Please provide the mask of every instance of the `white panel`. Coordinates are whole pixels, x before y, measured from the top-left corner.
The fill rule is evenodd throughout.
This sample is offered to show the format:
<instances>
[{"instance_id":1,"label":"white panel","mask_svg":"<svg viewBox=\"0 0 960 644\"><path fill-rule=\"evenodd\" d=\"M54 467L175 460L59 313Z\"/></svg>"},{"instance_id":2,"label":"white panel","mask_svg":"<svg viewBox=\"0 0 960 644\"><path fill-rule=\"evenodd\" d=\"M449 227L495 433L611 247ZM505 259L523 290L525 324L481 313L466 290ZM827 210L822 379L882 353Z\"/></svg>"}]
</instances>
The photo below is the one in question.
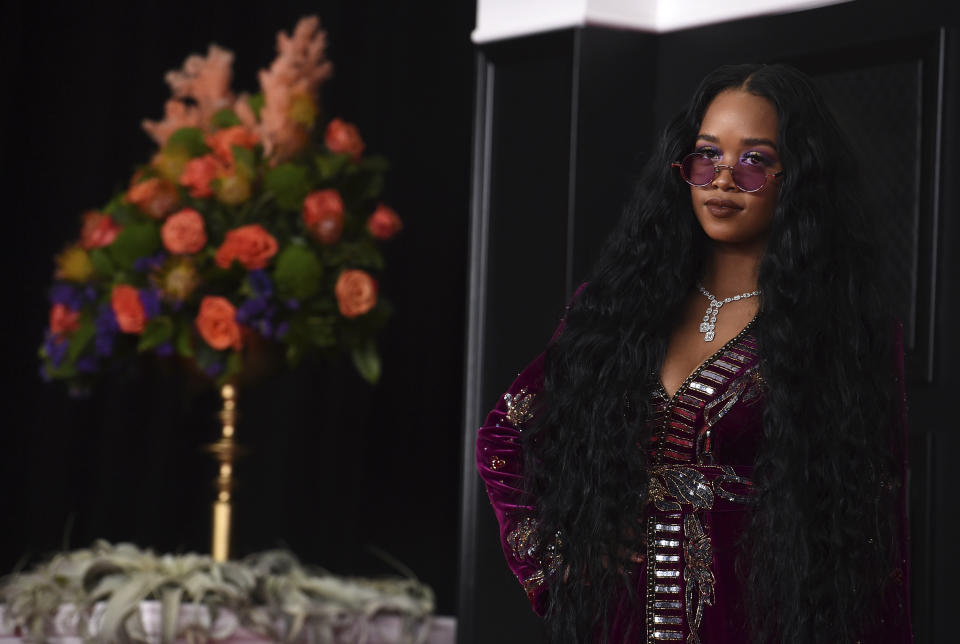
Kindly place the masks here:
<instances>
[{"instance_id":1,"label":"white panel","mask_svg":"<svg viewBox=\"0 0 960 644\"><path fill-rule=\"evenodd\" d=\"M654 32L664 32L765 14L785 13L845 2L852 0L478 0L477 27L472 36L473 42L480 43L558 29L589 25L598 25Z\"/></svg>"},{"instance_id":2,"label":"white panel","mask_svg":"<svg viewBox=\"0 0 960 644\"><path fill-rule=\"evenodd\" d=\"M477 0L477 26L472 35L472 40L477 43L521 36L529 34L584 25L589 0Z\"/></svg>"},{"instance_id":3,"label":"white panel","mask_svg":"<svg viewBox=\"0 0 960 644\"><path fill-rule=\"evenodd\" d=\"M737 2L710 0L662 0L658 3L657 31L664 32L758 15L786 13L846 2L850 0L753 0ZM623 4L629 4L624 0Z\"/></svg>"}]
</instances>

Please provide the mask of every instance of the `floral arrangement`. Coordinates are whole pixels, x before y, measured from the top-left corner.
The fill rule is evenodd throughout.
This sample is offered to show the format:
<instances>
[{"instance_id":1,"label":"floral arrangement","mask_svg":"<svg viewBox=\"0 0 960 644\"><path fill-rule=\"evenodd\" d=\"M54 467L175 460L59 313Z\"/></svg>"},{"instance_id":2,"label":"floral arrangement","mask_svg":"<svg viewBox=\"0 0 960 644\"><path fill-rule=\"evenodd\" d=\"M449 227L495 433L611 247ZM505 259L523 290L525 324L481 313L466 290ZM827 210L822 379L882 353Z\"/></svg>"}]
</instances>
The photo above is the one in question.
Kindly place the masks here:
<instances>
[{"instance_id":1,"label":"floral arrangement","mask_svg":"<svg viewBox=\"0 0 960 644\"><path fill-rule=\"evenodd\" d=\"M11 575L0 584L0 628L34 642L53 640L57 630L68 630L87 635L87 641L111 642L186 641L199 642L228 639L245 631L279 642L359 642L375 640L377 616L400 616L405 626L402 641L416 644L426 640L434 607L434 591L412 577L379 579L345 578L304 568L289 551L270 551L249 556L242 561L216 562L207 556L188 554L159 556L129 544L111 544L101 541L91 548L61 554L30 571ZM162 633L145 633L139 610L143 601L160 602ZM72 628L64 629L61 621L67 621Z\"/></svg>"},{"instance_id":2,"label":"floral arrangement","mask_svg":"<svg viewBox=\"0 0 960 644\"><path fill-rule=\"evenodd\" d=\"M325 36L316 17L302 18L291 35L278 33L278 55L269 69L259 71L260 93L234 95L230 89L233 53L211 44L207 56L190 55L181 69L165 76L173 92L161 121L144 120L143 128L159 147L150 161L135 171L127 189L114 196L102 209L84 213L78 239L57 255L48 326L40 352L43 378L68 381L75 389L87 387L115 361L137 353L179 357L222 384L240 374L250 350L279 342L292 365L311 353L327 359L346 352L364 379L376 383L381 368L374 338L389 316L389 307L379 296L375 275L385 267L378 244L393 237L403 226L395 211L379 201L387 164L382 157L364 155L365 143L355 126L337 117L323 123L318 96L321 84L331 75L332 66L325 56Z\"/></svg>"}]
</instances>

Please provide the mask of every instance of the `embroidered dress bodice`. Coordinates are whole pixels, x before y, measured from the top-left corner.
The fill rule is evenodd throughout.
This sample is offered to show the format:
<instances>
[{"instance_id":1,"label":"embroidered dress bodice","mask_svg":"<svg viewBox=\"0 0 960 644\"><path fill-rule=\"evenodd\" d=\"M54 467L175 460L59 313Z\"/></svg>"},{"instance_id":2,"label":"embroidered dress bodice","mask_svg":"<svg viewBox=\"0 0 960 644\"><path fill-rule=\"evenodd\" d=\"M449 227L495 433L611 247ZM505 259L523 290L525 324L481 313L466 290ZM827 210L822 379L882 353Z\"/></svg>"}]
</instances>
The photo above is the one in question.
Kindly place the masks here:
<instances>
[{"instance_id":1,"label":"embroidered dress bodice","mask_svg":"<svg viewBox=\"0 0 960 644\"><path fill-rule=\"evenodd\" d=\"M649 512L645 519L647 552L634 574L640 596L644 597L647 642L676 641L699 642L697 632L715 617L728 622L730 615L714 608L729 601L718 592L717 573L732 577L732 560L718 568L717 555L730 555L733 542L716 543L717 513L736 515L736 526L721 518L723 534L733 536L740 533L739 521L750 492L749 474L760 432L762 390L758 370L757 344L748 327L699 366L670 398L660 386L653 392L652 443L649 453L651 478ZM538 613L545 611L544 592L546 578L555 572L561 557L556 539L544 539L537 533L534 507L520 504L522 484L521 432L532 418L533 401L542 382L542 356L522 372L479 430L476 460L501 526L501 537L507 559Z\"/></svg>"},{"instance_id":2,"label":"embroidered dress bodice","mask_svg":"<svg viewBox=\"0 0 960 644\"><path fill-rule=\"evenodd\" d=\"M734 566L746 527L752 488L752 468L762 437L764 386L759 367L758 344L750 332L753 322L699 366L670 398L661 385L652 391L651 446L647 453L650 476L647 511L644 517L646 552L633 574L642 610L624 601L615 612L612 630L616 642L731 644L749 641L742 587ZM563 536L538 534L535 506L524 503L522 433L533 417L535 399L543 383L543 355L520 374L477 432L477 465L499 523L501 543L509 566L526 591L535 611L542 616L547 608L547 580L562 568ZM888 629L874 642L909 642L909 618L905 630ZM633 624L629 640L616 634L626 632L628 624Z\"/></svg>"}]
</instances>

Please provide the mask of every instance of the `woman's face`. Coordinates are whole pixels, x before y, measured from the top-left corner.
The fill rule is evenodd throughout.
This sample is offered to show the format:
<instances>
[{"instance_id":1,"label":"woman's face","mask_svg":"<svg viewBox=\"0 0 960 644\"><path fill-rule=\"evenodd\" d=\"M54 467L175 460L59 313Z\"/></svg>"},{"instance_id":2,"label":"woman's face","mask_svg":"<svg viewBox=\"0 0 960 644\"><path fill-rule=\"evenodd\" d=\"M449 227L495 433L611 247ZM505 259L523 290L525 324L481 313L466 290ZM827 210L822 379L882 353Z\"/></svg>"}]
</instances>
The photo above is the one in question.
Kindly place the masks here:
<instances>
[{"instance_id":1,"label":"woman's face","mask_svg":"<svg viewBox=\"0 0 960 644\"><path fill-rule=\"evenodd\" d=\"M717 164L734 167L738 162L762 166L767 174L773 174L783 169L779 159L777 146L778 118L774 105L767 99L739 90L727 90L717 95L708 107L702 121L694 151L705 154ZM691 186L692 205L698 221L709 238L717 243L760 252L765 247L778 196L780 179L768 177L765 186L756 192L744 192L737 187L728 168L722 168L711 183L701 187Z\"/></svg>"}]
</instances>

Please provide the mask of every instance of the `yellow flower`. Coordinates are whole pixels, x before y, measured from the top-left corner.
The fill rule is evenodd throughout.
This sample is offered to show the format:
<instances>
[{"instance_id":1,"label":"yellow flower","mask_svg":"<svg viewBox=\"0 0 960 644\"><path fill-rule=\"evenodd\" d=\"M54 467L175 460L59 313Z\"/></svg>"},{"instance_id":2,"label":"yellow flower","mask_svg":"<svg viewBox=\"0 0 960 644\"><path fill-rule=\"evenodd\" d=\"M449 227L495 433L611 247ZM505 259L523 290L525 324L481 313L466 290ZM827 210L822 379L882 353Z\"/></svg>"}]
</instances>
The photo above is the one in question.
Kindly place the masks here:
<instances>
[{"instance_id":1,"label":"yellow flower","mask_svg":"<svg viewBox=\"0 0 960 644\"><path fill-rule=\"evenodd\" d=\"M63 279L78 282L86 282L94 275L94 267L87 252L81 247L77 245L73 245L68 247L56 257L55 261L57 266L55 275L57 279Z\"/></svg>"},{"instance_id":2,"label":"yellow flower","mask_svg":"<svg viewBox=\"0 0 960 644\"><path fill-rule=\"evenodd\" d=\"M313 97L304 93L298 93L291 98L288 114L289 118L296 123L302 124L308 128L313 126L317 116L318 109L315 101Z\"/></svg>"},{"instance_id":3,"label":"yellow flower","mask_svg":"<svg viewBox=\"0 0 960 644\"><path fill-rule=\"evenodd\" d=\"M182 301L187 299L193 292L199 284L199 277L193 263L187 258L173 258L167 262L155 278L165 297L170 300Z\"/></svg>"},{"instance_id":4,"label":"yellow flower","mask_svg":"<svg viewBox=\"0 0 960 644\"><path fill-rule=\"evenodd\" d=\"M237 205L244 202L250 198L251 194L251 185L249 180L241 173L236 173L221 177L215 191L219 201L229 205Z\"/></svg>"},{"instance_id":5,"label":"yellow flower","mask_svg":"<svg viewBox=\"0 0 960 644\"><path fill-rule=\"evenodd\" d=\"M191 159L187 150L181 146L172 145L155 154L151 162L152 167L164 178L174 183L178 183L187 162Z\"/></svg>"}]
</instances>

